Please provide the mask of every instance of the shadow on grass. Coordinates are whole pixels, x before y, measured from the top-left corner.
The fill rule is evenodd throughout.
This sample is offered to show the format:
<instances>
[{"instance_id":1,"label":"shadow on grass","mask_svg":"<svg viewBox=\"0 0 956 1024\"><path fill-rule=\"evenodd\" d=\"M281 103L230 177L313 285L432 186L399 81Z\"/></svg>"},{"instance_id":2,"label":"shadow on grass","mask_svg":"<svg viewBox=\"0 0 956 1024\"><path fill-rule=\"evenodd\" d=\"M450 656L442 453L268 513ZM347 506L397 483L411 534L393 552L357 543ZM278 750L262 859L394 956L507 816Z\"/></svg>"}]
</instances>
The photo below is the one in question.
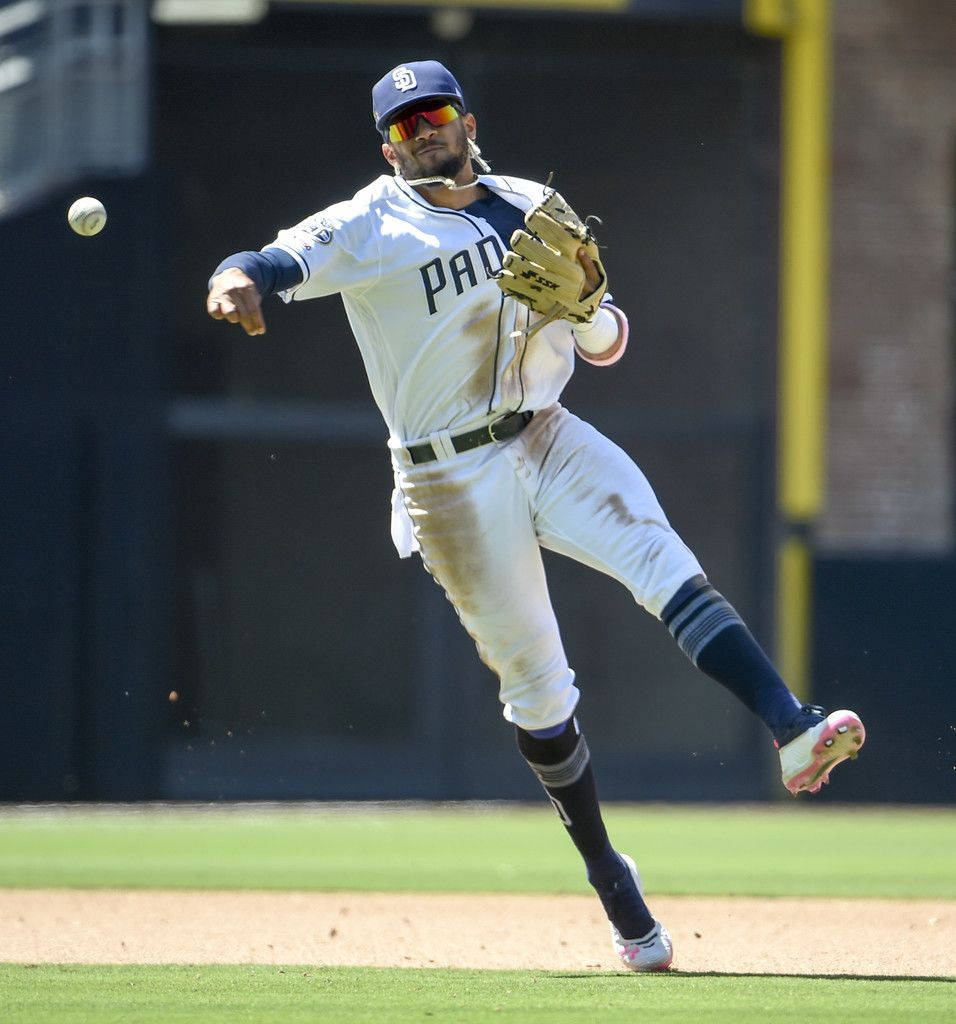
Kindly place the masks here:
<instances>
[{"instance_id":1,"label":"shadow on grass","mask_svg":"<svg viewBox=\"0 0 956 1024\"><path fill-rule=\"evenodd\" d=\"M956 976L873 975L853 974L806 974L762 972L722 972L718 971L698 972L673 969L661 972L637 972L644 978L787 978L823 981L864 981L887 982L938 982L948 984L956 984ZM556 980L577 980L601 977L611 977L624 978L632 975L618 971L583 973L548 972L547 976Z\"/></svg>"}]
</instances>

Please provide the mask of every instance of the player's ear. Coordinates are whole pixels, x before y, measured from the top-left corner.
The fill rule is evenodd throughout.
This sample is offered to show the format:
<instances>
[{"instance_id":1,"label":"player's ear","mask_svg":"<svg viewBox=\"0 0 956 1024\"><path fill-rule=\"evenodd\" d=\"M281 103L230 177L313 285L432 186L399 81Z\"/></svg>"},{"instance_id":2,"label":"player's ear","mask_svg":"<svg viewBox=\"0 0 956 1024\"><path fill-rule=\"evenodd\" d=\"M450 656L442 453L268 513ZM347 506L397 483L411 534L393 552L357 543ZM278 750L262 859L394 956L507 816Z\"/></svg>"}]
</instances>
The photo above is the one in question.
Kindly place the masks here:
<instances>
[{"instance_id":1,"label":"player's ear","mask_svg":"<svg viewBox=\"0 0 956 1024\"><path fill-rule=\"evenodd\" d=\"M393 147L388 143L386 142L382 144L382 154L384 158L393 168L398 166L398 160Z\"/></svg>"},{"instance_id":2,"label":"player's ear","mask_svg":"<svg viewBox=\"0 0 956 1024\"><path fill-rule=\"evenodd\" d=\"M468 138L474 140L477 136L477 126L475 118L472 113L466 113L463 118L463 120L466 130L466 134Z\"/></svg>"}]
</instances>

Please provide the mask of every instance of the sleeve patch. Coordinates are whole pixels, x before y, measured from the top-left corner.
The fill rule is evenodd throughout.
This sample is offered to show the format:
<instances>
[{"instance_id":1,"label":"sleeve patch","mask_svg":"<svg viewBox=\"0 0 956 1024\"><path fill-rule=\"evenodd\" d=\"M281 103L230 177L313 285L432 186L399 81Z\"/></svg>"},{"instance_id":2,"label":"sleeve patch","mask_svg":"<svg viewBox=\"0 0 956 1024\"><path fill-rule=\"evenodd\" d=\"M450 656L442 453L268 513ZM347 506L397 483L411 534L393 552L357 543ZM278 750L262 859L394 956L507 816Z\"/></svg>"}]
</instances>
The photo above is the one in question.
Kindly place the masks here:
<instances>
[{"instance_id":1,"label":"sleeve patch","mask_svg":"<svg viewBox=\"0 0 956 1024\"><path fill-rule=\"evenodd\" d=\"M334 234L334 226L327 218L324 217L309 221L303 224L301 228L306 235L315 240L318 244L327 245L332 242ZM304 248L311 249L310 245L306 244Z\"/></svg>"}]
</instances>

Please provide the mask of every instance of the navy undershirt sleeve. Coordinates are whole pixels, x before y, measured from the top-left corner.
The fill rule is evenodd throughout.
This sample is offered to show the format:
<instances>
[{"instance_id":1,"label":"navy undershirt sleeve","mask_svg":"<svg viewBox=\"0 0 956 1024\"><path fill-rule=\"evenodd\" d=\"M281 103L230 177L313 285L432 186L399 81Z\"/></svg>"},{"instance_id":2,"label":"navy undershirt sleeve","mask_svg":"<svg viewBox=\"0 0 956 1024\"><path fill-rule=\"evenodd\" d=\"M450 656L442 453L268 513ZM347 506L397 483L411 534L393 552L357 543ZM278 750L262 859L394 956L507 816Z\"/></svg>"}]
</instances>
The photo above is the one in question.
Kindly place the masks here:
<instances>
[{"instance_id":1,"label":"navy undershirt sleeve","mask_svg":"<svg viewBox=\"0 0 956 1024\"><path fill-rule=\"evenodd\" d=\"M222 261L213 273L212 278L231 266L239 268L252 280L263 298L269 295L294 287L302 282L303 278L301 268L295 259L283 249L268 246L260 252L245 251L234 254Z\"/></svg>"},{"instance_id":2,"label":"navy undershirt sleeve","mask_svg":"<svg viewBox=\"0 0 956 1024\"><path fill-rule=\"evenodd\" d=\"M493 192L487 196L477 200L466 207L465 212L482 218L489 222L501 238L506 247L510 246L510 240L513 233L517 228L524 228L524 213L519 209L497 194Z\"/></svg>"}]
</instances>

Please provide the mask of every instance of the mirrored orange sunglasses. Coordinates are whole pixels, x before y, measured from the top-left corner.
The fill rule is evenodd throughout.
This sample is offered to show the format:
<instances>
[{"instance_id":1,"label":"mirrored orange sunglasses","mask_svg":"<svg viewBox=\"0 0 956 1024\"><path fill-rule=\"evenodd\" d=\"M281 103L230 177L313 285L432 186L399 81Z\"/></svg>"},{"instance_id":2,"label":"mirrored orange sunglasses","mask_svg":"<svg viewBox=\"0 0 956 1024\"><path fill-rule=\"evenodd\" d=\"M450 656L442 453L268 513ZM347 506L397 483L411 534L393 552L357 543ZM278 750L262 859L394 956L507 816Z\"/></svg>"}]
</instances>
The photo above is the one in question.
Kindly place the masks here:
<instances>
[{"instance_id":1,"label":"mirrored orange sunglasses","mask_svg":"<svg viewBox=\"0 0 956 1024\"><path fill-rule=\"evenodd\" d=\"M430 109L417 109L392 123L388 127L388 140L392 142L405 141L413 137L416 131L419 118L423 118L434 127L441 127L459 118L460 114L456 107L450 103Z\"/></svg>"}]
</instances>

